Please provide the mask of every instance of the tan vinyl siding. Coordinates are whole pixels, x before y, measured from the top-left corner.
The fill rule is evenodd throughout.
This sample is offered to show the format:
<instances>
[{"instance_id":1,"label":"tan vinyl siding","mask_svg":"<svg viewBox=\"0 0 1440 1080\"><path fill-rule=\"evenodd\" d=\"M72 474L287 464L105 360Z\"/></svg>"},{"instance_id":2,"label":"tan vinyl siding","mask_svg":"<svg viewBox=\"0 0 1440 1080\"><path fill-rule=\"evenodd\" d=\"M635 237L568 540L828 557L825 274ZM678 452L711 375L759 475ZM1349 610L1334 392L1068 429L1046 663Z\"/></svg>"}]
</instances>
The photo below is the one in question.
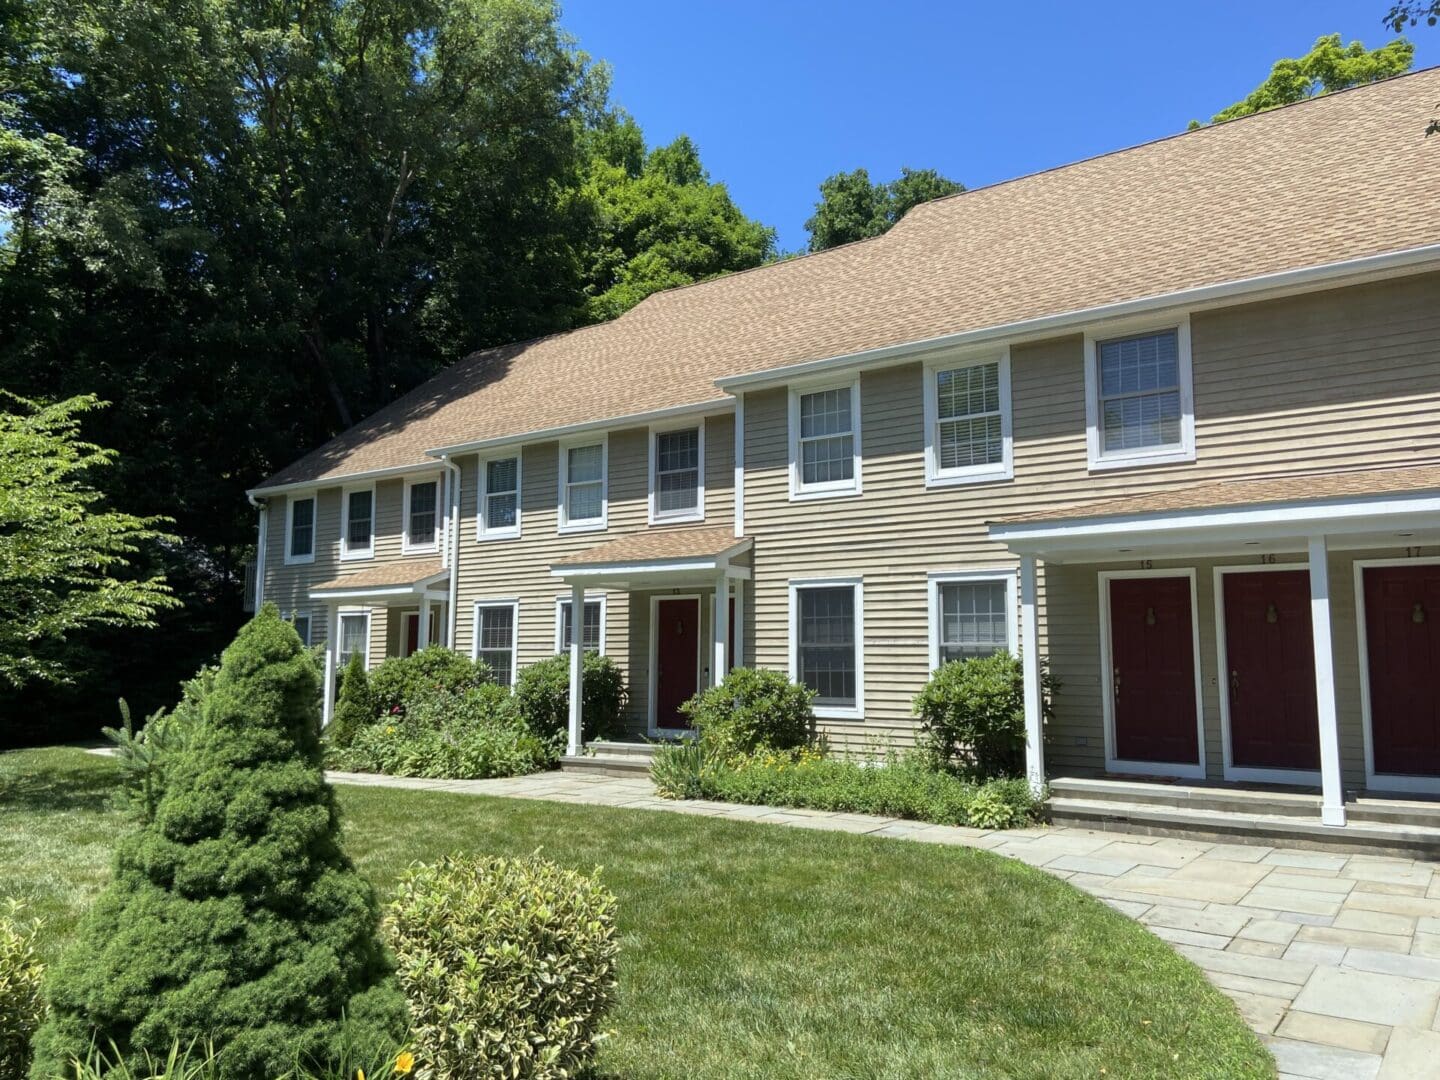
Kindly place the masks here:
<instances>
[{"instance_id":1,"label":"tan vinyl siding","mask_svg":"<svg viewBox=\"0 0 1440 1080\"><path fill-rule=\"evenodd\" d=\"M1017 560L987 538L987 520L1119 494L1137 494L1176 484L1323 468L1409 464L1440 456L1440 275L1431 274L1191 315L1197 461L1091 473L1087 467L1083 337L1076 335L1015 346L1011 351L1014 480L926 490L924 475L923 370L918 362L862 374L863 495L792 503L788 496L787 390L752 391L746 395L746 533L756 538L755 604L751 617L759 665L788 668L788 579L809 576L864 576L865 721L826 721L831 738L842 745L912 737L911 699L926 679L928 662L927 572L950 569L1017 566ZM1057 579L1042 571L1049 622L1042 621L1042 651L1069 670L1072 656L1095 646L1093 628L1077 627L1083 604L1094 604L1094 572L1051 568ZM1066 682L1065 705L1076 717L1061 722L1053 754L1080 767L1101 756L1098 700L1086 716L1079 703L1094 690L1098 660ZM1336 568L1336 649L1354 652L1350 608L1348 568ZM1347 722L1358 726L1357 673L1340 666ZM1353 775L1356 747L1346 743L1347 778ZM1087 585L1077 599L1071 586L1076 572ZM1219 762L1218 713L1211 757ZM1201 659L1213 676L1213 646ZM1201 574L1202 606L1212 583Z\"/></svg>"}]
</instances>

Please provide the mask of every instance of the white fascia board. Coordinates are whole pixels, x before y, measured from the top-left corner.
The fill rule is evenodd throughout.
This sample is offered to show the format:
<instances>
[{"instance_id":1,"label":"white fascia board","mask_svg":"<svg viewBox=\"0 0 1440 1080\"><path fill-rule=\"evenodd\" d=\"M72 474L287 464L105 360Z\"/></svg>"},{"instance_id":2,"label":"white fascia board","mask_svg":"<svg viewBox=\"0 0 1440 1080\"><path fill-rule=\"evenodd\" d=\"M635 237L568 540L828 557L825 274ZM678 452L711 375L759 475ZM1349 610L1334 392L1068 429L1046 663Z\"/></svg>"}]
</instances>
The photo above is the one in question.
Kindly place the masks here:
<instances>
[{"instance_id":1,"label":"white fascia board","mask_svg":"<svg viewBox=\"0 0 1440 1080\"><path fill-rule=\"evenodd\" d=\"M750 549L753 542L750 538L744 538L712 557L649 560L640 562L610 562L551 564L552 575L561 578L599 576L633 576L651 573L668 573L702 571L721 572L731 558Z\"/></svg>"},{"instance_id":2,"label":"white fascia board","mask_svg":"<svg viewBox=\"0 0 1440 1080\"><path fill-rule=\"evenodd\" d=\"M331 589L312 589L309 593L310 599L323 599L327 600L378 597L393 597L420 596L426 594L432 586L444 581L448 576L448 569L419 579L415 583L401 585L348 587L342 586ZM445 599L443 594L437 598Z\"/></svg>"},{"instance_id":3,"label":"white fascia board","mask_svg":"<svg viewBox=\"0 0 1440 1080\"><path fill-rule=\"evenodd\" d=\"M1250 505L1232 508L1203 508L1194 510L1072 519L1059 522L997 523L989 526L989 538L1019 549L1036 545L1124 538L1128 546L1140 546L1166 537L1189 536L1222 539L1228 533L1237 533L1247 539L1268 536L1334 534L1384 529L1400 522L1395 519L1440 518L1440 493L1423 493Z\"/></svg>"},{"instance_id":4,"label":"white fascia board","mask_svg":"<svg viewBox=\"0 0 1440 1080\"><path fill-rule=\"evenodd\" d=\"M425 450L429 456L458 455L513 445L560 440L575 435L591 432L643 426L673 418L729 413L734 410L734 400L726 398L677 406L597 420L536 430Z\"/></svg>"},{"instance_id":5,"label":"white fascia board","mask_svg":"<svg viewBox=\"0 0 1440 1080\"><path fill-rule=\"evenodd\" d=\"M1154 314L1172 309L1193 310L1329 288L1352 282L1421 272L1440 266L1440 243L1219 283L965 331L716 379L715 386L730 392L783 385L800 378L836 370L908 362L925 353L1003 341L1013 343L1050 337L1104 321Z\"/></svg>"},{"instance_id":6,"label":"white fascia board","mask_svg":"<svg viewBox=\"0 0 1440 1080\"><path fill-rule=\"evenodd\" d=\"M306 491L351 485L363 482L436 471L435 461L426 461L413 464L335 475L246 490L251 499L297 491Z\"/></svg>"}]
</instances>

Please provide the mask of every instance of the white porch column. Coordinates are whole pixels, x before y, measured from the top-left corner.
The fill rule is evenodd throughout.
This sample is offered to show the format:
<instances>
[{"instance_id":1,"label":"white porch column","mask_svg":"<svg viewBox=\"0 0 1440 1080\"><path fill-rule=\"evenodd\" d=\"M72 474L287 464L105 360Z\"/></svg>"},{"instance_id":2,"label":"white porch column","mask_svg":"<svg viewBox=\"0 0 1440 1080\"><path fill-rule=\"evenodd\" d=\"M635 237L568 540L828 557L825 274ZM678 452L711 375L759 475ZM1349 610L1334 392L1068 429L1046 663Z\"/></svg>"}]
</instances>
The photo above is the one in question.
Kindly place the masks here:
<instances>
[{"instance_id":1,"label":"white porch column","mask_svg":"<svg viewBox=\"0 0 1440 1080\"><path fill-rule=\"evenodd\" d=\"M431 602L427 594L421 594L418 619L416 649L424 649L430 644L429 636Z\"/></svg>"},{"instance_id":2,"label":"white porch column","mask_svg":"<svg viewBox=\"0 0 1440 1080\"><path fill-rule=\"evenodd\" d=\"M734 604L735 608L734 625L734 639L732 643L733 665L739 667L745 666L745 659L744 646L745 583L743 579L735 579L734 584Z\"/></svg>"},{"instance_id":3,"label":"white porch column","mask_svg":"<svg viewBox=\"0 0 1440 1080\"><path fill-rule=\"evenodd\" d=\"M1026 554L1021 560L1020 579L1021 597L1020 648L1021 653L1026 736L1026 775L1032 791L1038 795L1045 785L1043 733L1043 703L1038 644L1038 610L1036 557Z\"/></svg>"},{"instance_id":4,"label":"white porch column","mask_svg":"<svg viewBox=\"0 0 1440 1080\"><path fill-rule=\"evenodd\" d=\"M722 571L716 580L712 610L714 654L712 664L711 686L718 686L723 680L728 670L729 634L728 602L729 598L729 577Z\"/></svg>"},{"instance_id":5,"label":"white porch column","mask_svg":"<svg viewBox=\"0 0 1440 1080\"><path fill-rule=\"evenodd\" d=\"M326 614L326 632L324 666L324 683L322 697L322 730L330 725L334 708L336 664L338 647L336 604L325 604Z\"/></svg>"},{"instance_id":6,"label":"white porch column","mask_svg":"<svg viewBox=\"0 0 1440 1080\"><path fill-rule=\"evenodd\" d=\"M1323 535L1311 537L1308 543L1311 608L1322 789L1322 825L1341 827L1346 823L1339 746L1338 715L1336 706L1327 541Z\"/></svg>"},{"instance_id":7,"label":"white porch column","mask_svg":"<svg viewBox=\"0 0 1440 1080\"><path fill-rule=\"evenodd\" d=\"M580 753L582 746L583 666L583 632L585 591L583 585L572 585L571 607L570 670L569 726L567 753L572 756Z\"/></svg>"}]
</instances>

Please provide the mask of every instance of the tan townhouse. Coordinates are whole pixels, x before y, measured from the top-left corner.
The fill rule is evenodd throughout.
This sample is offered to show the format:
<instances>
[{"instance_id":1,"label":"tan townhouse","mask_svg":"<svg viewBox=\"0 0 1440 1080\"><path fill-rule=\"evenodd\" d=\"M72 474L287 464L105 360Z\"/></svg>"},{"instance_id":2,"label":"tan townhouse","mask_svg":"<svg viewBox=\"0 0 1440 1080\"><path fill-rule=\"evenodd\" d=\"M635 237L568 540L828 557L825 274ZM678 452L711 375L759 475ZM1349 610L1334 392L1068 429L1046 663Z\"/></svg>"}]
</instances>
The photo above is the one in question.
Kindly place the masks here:
<instances>
[{"instance_id":1,"label":"tan townhouse","mask_svg":"<svg viewBox=\"0 0 1440 1080\"><path fill-rule=\"evenodd\" d=\"M780 669L816 690L816 712L831 743L860 750L912 741L911 699L939 663L1007 648L1025 661L1031 778L1122 777L1320 793L1312 802L1325 825L1343 825L1356 793L1440 794L1440 190L1440 147L1422 132L1440 85L1433 69L923 204L882 237L652 296L614 322L475 354L256 487L261 532L256 597L275 601L311 642L324 642L331 674L357 651L370 663L438 641L483 658L508 682L520 667L561 651L602 650L627 672L633 733L658 737L684 730L677 706L736 662ZM1041 725L1041 664L1059 681L1051 720Z\"/></svg>"}]
</instances>

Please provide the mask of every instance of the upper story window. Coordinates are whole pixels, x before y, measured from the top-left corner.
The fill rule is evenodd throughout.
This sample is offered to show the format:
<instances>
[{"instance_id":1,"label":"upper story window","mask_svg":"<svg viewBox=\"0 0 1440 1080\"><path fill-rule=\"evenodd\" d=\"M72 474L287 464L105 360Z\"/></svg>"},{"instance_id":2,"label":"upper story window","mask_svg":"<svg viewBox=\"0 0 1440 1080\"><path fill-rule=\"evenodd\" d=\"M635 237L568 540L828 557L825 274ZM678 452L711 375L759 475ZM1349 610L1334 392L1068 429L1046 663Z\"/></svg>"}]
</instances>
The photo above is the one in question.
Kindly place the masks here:
<instances>
[{"instance_id":1,"label":"upper story window","mask_svg":"<svg viewBox=\"0 0 1440 1080\"><path fill-rule=\"evenodd\" d=\"M439 523L439 480L432 479L407 483L405 490L405 506L404 511L405 525L403 549L406 553L435 551L438 545Z\"/></svg>"},{"instance_id":2,"label":"upper story window","mask_svg":"<svg viewBox=\"0 0 1440 1080\"><path fill-rule=\"evenodd\" d=\"M315 556L315 524L316 500L314 496L291 497L287 503L286 549L284 559L286 563L311 563Z\"/></svg>"},{"instance_id":3,"label":"upper story window","mask_svg":"<svg viewBox=\"0 0 1440 1080\"><path fill-rule=\"evenodd\" d=\"M578 531L602 529L606 526L608 504L606 485L607 463L607 443L602 437L600 441L566 444L560 446L560 515L559 527L561 531Z\"/></svg>"},{"instance_id":4,"label":"upper story window","mask_svg":"<svg viewBox=\"0 0 1440 1080\"><path fill-rule=\"evenodd\" d=\"M1176 325L1109 337L1086 335L1087 432L1090 465L1092 469L1195 460L1189 322L1185 320Z\"/></svg>"},{"instance_id":5,"label":"upper story window","mask_svg":"<svg viewBox=\"0 0 1440 1080\"><path fill-rule=\"evenodd\" d=\"M703 425L652 432L650 459L650 519L651 523L702 520L704 516L704 489L703 466L704 444Z\"/></svg>"},{"instance_id":6,"label":"upper story window","mask_svg":"<svg viewBox=\"0 0 1440 1080\"><path fill-rule=\"evenodd\" d=\"M603 597L593 600L587 599L583 604L582 647L584 652L604 654L605 604ZM572 603L567 600L557 600L556 637L556 653L569 653L572 629Z\"/></svg>"},{"instance_id":7,"label":"upper story window","mask_svg":"<svg viewBox=\"0 0 1440 1080\"><path fill-rule=\"evenodd\" d=\"M341 559L368 558L374 554L374 486L364 488L348 489L343 493L342 508Z\"/></svg>"},{"instance_id":8,"label":"upper story window","mask_svg":"<svg viewBox=\"0 0 1440 1080\"><path fill-rule=\"evenodd\" d=\"M928 484L933 486L1007 479L1013 476L1009 353L1000 356L961 364L944 364L927 367L925 374L926 464Z\"/></svg>"},{"instance_id":9,"label":"upper story window","mask_svg":"<svg viewBox=\"0 0 1440 1080\"><path fill-rule=\"evenodd\" d=\"M478 519L478 535L480 539L489 539L519 536L521 531L520 519L520 454L482 461L479 468Z\"/></svg>"},{"instance_id":10,"label":"upper story window","mask_svg":"<svg viewBox=\"0 0 1440 1080\"><path fill-rule=\"evenodd\" d=\"M930 665L932 670L950 661L988 656L1001 650L1017 653L1018 633L1016 622L1015 573L1009 570L934 573L930 577Z\"/></svg>"},{"instance_id":11,"label":"upper story window","mask_svg":"<svg viewBox=\"0 0 1440 1080\"><path fill-rule=\"evenodd\" d=\"M823 718L858 719L863 718L863 615L862 584L858 578L793 581L790 588L791 632L791 676L794 681L815 691L814 707L816 715Z\"/></svg>"},{"instance_id":12,"label":"upper story window","mask_svg":"<svg viewBox=\"0 0 1440 1080\"><path fill-rule=\"evenodd\" d=\"M861 491L860 387L858 379L844 385L812 390L792 389L790 393L790 486L792 499L833 495L857 494Z\"/></svg>"}]
</instances>

